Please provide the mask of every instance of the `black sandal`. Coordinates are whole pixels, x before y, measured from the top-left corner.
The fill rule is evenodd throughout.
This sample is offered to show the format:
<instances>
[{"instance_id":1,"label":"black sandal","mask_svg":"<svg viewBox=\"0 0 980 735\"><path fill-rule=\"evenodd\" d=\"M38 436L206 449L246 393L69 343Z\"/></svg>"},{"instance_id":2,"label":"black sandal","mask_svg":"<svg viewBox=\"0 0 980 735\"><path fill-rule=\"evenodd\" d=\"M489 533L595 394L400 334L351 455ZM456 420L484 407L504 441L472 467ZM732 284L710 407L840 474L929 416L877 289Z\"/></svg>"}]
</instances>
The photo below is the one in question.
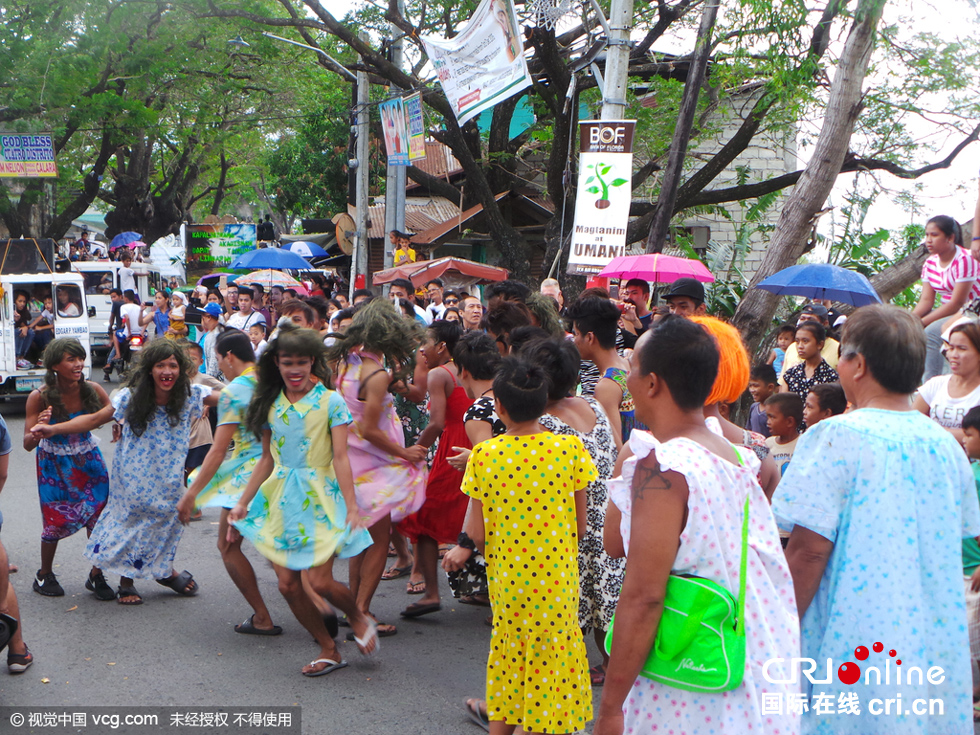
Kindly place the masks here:
<instances>
[{"instance_id":1,"label":"black sandal","mask_svg":"<svg viewBox=\"0 0 980 735\"><path fill-rule=\"evenodd\" d=\"M199 591L199 587L194 580L193 576L189 571L185 570L179 574L176 574L168 578L160 580L156 580L158 584L169 588L178 594L184 596L194 596ZM187 591L191 584L194 584L193 590Z\"/></svg>"},{"instance_id":2,"label":"black sandal","mask_svg":"<svg viewBox=\"0 0 980 735\"><path fill-rule=\"evenodd\" d=\"M91 572L85 583L85 588L93 593L97 600L102 601L110 601L116 599L116 594L108 584L102 572L101 571L93 575Z\"/></svg>"},{"instance_id":3,"label":"black sandal","mask_svg":"<svg viewBox=\"0 0 980 735\"><path fill-rule=\"evenodd\" d=\"M135 606L143 604L143 601L141 596L133 585L125 586L120 585L117 591L117 600L119 604L127 606ZM136 598L136 601L124 601L124 598Z\"/></svg>"}]
</instances>

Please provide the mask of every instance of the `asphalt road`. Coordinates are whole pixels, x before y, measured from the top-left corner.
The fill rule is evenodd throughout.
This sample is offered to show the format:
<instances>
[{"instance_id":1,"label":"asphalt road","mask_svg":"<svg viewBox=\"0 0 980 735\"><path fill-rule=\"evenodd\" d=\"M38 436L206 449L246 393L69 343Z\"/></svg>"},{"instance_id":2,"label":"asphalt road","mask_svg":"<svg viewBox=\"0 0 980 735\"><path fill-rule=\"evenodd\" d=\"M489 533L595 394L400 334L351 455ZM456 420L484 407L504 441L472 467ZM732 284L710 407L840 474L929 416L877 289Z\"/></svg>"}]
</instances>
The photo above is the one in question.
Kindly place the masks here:
<instances>
[{"instance_id":1,"label":"asphalt road","mask_svg":"<svg viewBox=\"0 0 980 735\"><path fill-rule=\"evenodd\" d=\"M376 657L362 658L353 643L340 642L340 650L351 666L324 677L310 679L299 674L302 666L317 656L317 646L291 615L277 588L270 564L246 545L263 593L276 622L286 629L281 637L243 636L232 629L251 613L224 570L216 546L218 511L206 509L204 519L187 527L177 552L176 569L190 569L202 588L197 596L185 599L154 583L137 582L145 604L134 608L96 600L83 586L90 564L82 557L86 541L82 532L60 543L54 569L67 595L61 598L45 598L31 591L32 576L39 563L40 510L38 506L34 458L21 447L24 424L23 407L5 404L0 409L14 440L8 479L0 498L4 521L2 538L12 562L21 568L11 578L20 600L25 638L37 661L25 674L12 676L0 669L0 706L123 706L127 705L268 706L301 705L304 733L349 733L353 735L435 733L474 735L483 732L466 718L461 704L466 696L482 696L490 632L484 621L488 609L457 604L444 583L442 612L412 621L401 621L397 613L415 598L405 595L405 580L382 582L373 606L381 621L398 624L398 635L384 639ZM113 449L107 427L98 432L110 468ZM338 578L346 579L346 562L336 564ZM598 657L590 640L590 660ZM0 733L13 731L0 722ZM97 733L92 727L78 732Z\"/></svg>"}]
</instances>

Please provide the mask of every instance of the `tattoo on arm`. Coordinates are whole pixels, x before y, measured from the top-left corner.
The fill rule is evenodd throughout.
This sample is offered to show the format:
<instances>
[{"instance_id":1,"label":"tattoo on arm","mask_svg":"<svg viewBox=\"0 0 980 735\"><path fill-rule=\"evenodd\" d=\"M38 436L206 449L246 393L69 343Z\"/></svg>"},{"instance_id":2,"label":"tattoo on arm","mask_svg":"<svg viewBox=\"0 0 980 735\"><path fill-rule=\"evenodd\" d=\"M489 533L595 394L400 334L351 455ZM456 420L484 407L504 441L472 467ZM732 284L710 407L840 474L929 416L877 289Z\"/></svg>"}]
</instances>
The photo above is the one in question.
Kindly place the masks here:
<instances>
[{"instance_id":1,"label":"tattoo on arm","mask_svg":"<svg viewBox=\"0 0 980 735\"><path fill-rule=\"evenodd\" d=\"M632 488L633 500L642 499L646 490L670 490L672 485L668 477L664 474L658 461L653 457L638 463L634 475Z\"/></svg>"}]
</instances>

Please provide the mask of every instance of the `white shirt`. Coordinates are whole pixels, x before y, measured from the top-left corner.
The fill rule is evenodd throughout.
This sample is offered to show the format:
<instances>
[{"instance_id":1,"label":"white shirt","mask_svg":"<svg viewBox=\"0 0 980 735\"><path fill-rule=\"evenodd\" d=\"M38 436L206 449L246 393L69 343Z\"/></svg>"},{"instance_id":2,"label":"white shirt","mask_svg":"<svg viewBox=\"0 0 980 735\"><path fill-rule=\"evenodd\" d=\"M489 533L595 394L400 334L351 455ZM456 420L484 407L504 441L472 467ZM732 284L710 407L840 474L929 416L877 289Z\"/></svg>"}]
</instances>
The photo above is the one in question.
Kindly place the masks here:
<instances>
[{"instance_id":1,"label":"white shirt","mask_svg":"<svg viewBox=\"0 0 980 735\"><path fill-rule=\"evenodd\" d=\"M76 317L80 315L79 307L71 301L66 304L58 307L58 312L59 316L68 317Z\"/></svg>"},{"instance_id":2,"label":"white shirt","mask_svg":"<svg viewBox=\"0 0 980 735\"><path fill-rule=\"evenodd\" d=\"M920 387L918 392L920 396L929 406L929 416L941 426L947 429L960 429L966 412L975 406L980 405L980 387L965 396L954 398L949 395L948 388L952 375L945 375L932 378Z\"/></svg>"},{"instance_id":3,"label":"white shirt","mask_svg":"<svg viewBox=\"0 0 980 735\"><path fill-rule=\"evenodd\" d=\"M248 328L253 325L266 323L264 316L259 312L253 309L246 317L242 312L234 312L227 320L227 326L236 329L247 332Z\"/></svg>"},{"instance_id":4,"label":"white shirt","mask_svg":"<svg viewBox=\"0 0 980 735\"><path fill-rule=\"evenodd\" d=\"M138 293L136 283L135 272L132 268L122 267L119 269L120 287L124 294L126 290L131 290L135 293Z\"/></svg>"},{"instance_id":5,"label":"white shirt","mask_svg":"<svg viewBox=\"0 0 980 735\"><path fill-rule=\"evenodd\" d=\"M124 329L127 337L142 333L142 329L139 324L139 320L141 315L141 309L138 304L126 303L120 307L120 316L122 320Z\"/></svg>"},{"instance_id":6,"label":"white shirt","mask_svg":"<svg viewBox=\"0 0 980 735\"><path fill-rule=\"evenodd\" d=\"M432 303L426 308L429 315L430 322L438 320L442 318L447 308L445 304L438 304Z\"/></svg>"}]
</instances>

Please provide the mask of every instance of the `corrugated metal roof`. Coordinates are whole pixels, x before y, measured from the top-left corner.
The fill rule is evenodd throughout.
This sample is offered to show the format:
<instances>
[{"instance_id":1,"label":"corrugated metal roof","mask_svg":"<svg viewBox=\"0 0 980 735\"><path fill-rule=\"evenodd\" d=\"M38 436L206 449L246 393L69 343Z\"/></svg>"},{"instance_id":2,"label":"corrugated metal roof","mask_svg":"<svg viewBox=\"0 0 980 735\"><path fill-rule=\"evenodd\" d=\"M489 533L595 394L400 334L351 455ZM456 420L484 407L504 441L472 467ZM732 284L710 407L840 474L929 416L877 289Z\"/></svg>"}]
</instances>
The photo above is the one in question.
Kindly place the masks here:
<instances>
[{"instance_id":1,"label":"corrugated metal roof","mask_svg":"<svg viewBox=\"0 0 980 735\"><path fill-rule=\"evenodd\" d=\"M461 166L448 147L438 141L426 140L426 157L421 160L415 161L413 165L431 175L436 176L443 176L448 173L452 174L462 170Z\"/></svg>"},{"instance_id":2,"label":"corrugated metal roof","mask_svg":"<svg viewBox=\"0 0 980 735\"><path fill-rule=\"evenodd\" d=\"M459 208L453 203L445 198L435 197L414 198L410 197L406 199L405 216L405 226L408 231L415 233L429 230L459 216ZM385 231L385 204L382 202L369 207L369 223L368 238L386 239L387 235Z\"/></svg>"}]
</instances>

